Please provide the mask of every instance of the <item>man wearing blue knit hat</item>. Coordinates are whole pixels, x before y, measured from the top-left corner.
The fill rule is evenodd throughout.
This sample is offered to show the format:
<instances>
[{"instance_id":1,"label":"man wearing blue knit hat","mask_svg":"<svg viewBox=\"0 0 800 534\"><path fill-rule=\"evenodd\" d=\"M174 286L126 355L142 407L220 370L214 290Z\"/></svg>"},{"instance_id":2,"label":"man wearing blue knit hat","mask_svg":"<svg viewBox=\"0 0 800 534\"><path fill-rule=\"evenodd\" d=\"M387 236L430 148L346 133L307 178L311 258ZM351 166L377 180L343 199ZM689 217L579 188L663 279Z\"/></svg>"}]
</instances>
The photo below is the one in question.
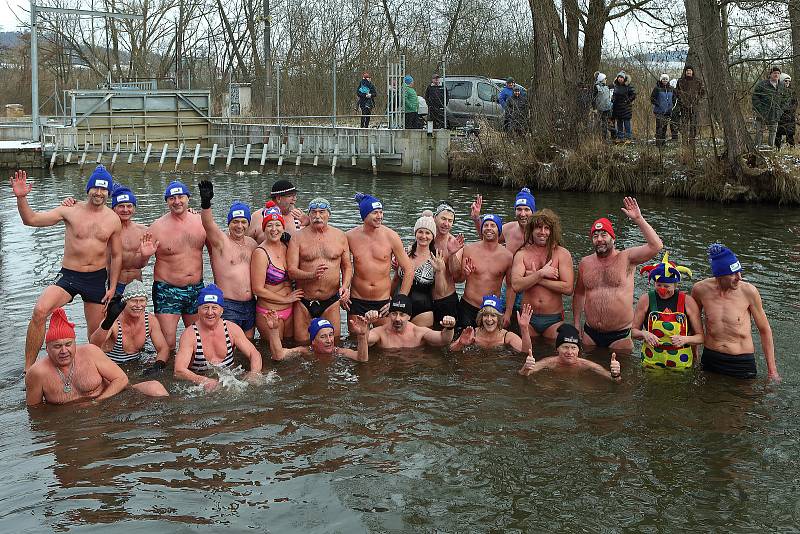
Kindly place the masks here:
<instances>
[{"instance_id":1,"label":"man wearing blue knit hat","mask_svg":"<svg viewBox=\"0 0 800 534\"><path fill-rule=\"evenodd\" d=\"M187 185L179 181L173 181L165 188L164 197L169 211L150 226L150 232L155 246L155 260L153 276L153 307L166 341L171 348L175 347L178 320L182 318L185 326L191 325L197 318L197 297L203 286L203 250L206 240L206 233L199 214L189 212L189 199L192 193Z\"/></svg>"},{"instance_id":2,"label":"man wearing blue knit hat","mask_svg":"<svg viewBox=\"0 0 800 534\"><path fill-rule=\"evenodd\" d=\"M132 221L136 212L137 206L137 198L129 188L116 183L111 195L111 202L112 208L119 218L122 225L121 235L123 251L121 272L119 280L116 286L116 293L122 296L126 284L134 280L142 280L142 270L147 264L154 253L157 245L153 242L152 237L147 231L147 226Z\"/></svg>"},{"instance_id":3,"label":"man wearing blue knit hat","mask_svg":"<svg viewBox=\"0 0 800 534\"><path fill-rule=\"evenodd\" d=\"M391 284L392 256L396 259L399 267L406 273L413 271L413 266L398 234L383 225L383 204L378 198L362 193L357 193L355 197L364 224L350 230L346 234L350 251L353 257L353 274L349 305L342 302L350 318L354 315L364 315L371 310L376 310L383 319L388 315L391 292ZM405 276L398 292L408 296L413 280L413 276Z\"/></svg>"},{"instance_id":4,"label":"man wearing blue knit hat","mask_svg":"<svg viewBox=\"0 0 800 534\"><path fill-rule=\"evenodd\" d=\"M691 292L704 316L704 347L701 360L703 371L751 380L757 376L751 327L751 320L755 322L761 341L770 382L780 383L781 378L776 367L772 331L764 309L759 291L753 285L742 280L742 267L734 252L717 242L708 248L709 261L713 276L695 284Z\"/></svg>"},{"instance_id":5,"label":"man wearing blue knit hat","mask_svg":"<svg viewBox=\"0 0 800 534\"><path fill-rule=\"evenodd\" d=\"M72 301L75 295L80 295L83 301L88 332L92 333L98 328L103 317L104 305L110 301L119 278L122 259L121 224L118 217L105 204L113 182L111 176L102 166L98 166L89 179L87 186L87 199L72 206L61 205L49 211L35 212L26 201L34 185L27 182L27 173L19 169L10 180L12 190L17 200L17 207L23 224L34 227L50 227L63 221L65 225L64 251L61 270L53 283L42 292L34 308L27 332L25 352L25 370L29 368L35 361L45 337L45 322L53 311ZM106 269L110 262L110 272Z\"/></svg>"},{"instance_id":6,"label":"man wearing blue knit hat","mask_svg":"<svg viewBox=\"0 0 800 534\"><path fill-rule=\"evenodd\" d=\"M225 295L225 302L222 318L240 326L249 339L253 338L255 325L256 303L251 289L250 262L257 244L253 238L246 235L251 217L250 208L245 204L237 201L232 204L227 215L228 229L227 233L222 231L215 222L211 208L211 201L214 195L213 182L204 179L198 185L201 198L201 220L207 236L207 243L214 280Z\"/></svg>"}]
</instances>

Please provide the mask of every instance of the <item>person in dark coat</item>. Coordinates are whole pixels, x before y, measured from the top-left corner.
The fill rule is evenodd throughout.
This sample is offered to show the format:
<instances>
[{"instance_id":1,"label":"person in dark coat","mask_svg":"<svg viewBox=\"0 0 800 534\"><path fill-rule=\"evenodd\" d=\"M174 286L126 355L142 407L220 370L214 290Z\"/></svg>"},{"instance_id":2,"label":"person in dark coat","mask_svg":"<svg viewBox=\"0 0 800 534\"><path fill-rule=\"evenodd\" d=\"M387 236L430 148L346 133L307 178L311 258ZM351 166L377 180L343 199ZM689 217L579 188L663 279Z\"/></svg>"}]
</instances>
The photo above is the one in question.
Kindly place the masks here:
<instances>
[{"instance_id":1,"label":"person in dark coat","mask_svg":"<svg viewBox=\"0 0 800 534\"><path fill-rule=\"evenodd\" d=\"M515 87L511 96L505 102L506 106L504 112L504 128L510 136L520 137L524 136L528 128L528 103L527 96L522 94L519 87Z\"/></svg>"},{"instance_id":2,"label":"person in dark coat","mask_svg":"<svg viewBox=\"0 0 800 534\"><path fill-rule=\"evenodd\" d=\"M612 96L612 118L616 120L617 136L618 142L624 141L629 142L632 137L632 127L631 123L632 113L632 104L636 96L636 92L629 75L622 70L617 76L614 82Z\"/></svg>"},{"instance_id":3,"label":"person in dark coat","mask_svg":"<svg viewBox=\"0 0 800 534\"><path fill-rule=\"evenodd\" d=\"M676 114L680 116L680 127L683 144L693 143L697 134L697 130L699 106L699 102L705 95L705 89L701 80L695 75L695 71L691 65L687 64L684 68L682 76L678 79L675 90L676 109L678 110Z\"/></svg>"},{"instance_id":4,"label":"person in dark coat","mask_svg":"<svg viewBox=\"0 0 800 534\"><path fill-rule=\"evenodd\" d=\"M377 91L371 80L370 72L363 72L363 77L356 91L357 102L362 114L361 119L361 128L369 128L370 116L375 105L375 99L377 95Z\"/></svg>"},{"instance_id":5,"label":"person in dark coat","mask_svg":"<svg viewBox=\"0 0 800 534\"><path fill-rule=\"evenodd\" d=\"M666 139L666 131L671 119L671 115L674 104L674 96L673 91L669 84L669 76L663 73L651 93L650 98L656 121L656 146L663 146Z\"/></svg>"},{"instance_id":6,"label":"person in dark coat","mask_svg":"<svg viewBox=\"0 0 800 534\"><path fill-rule=\"evenodd\" d=\"M751 101L754 114L755 130L755 141L757 145L763 145L764 133L768 133L767 146L775 146L775 139L777 134L778 122L782 115L784 99L784 88L779 79L782 71L777 67L772 67L768 78L757 83L753 91Z\"/></svg>"},{"instance_id":7,"label":"person in dark coat","mask_svg":"<svg viewBox=\"0 0 800 534\"><path fill-rule=\"evenodd\" d=\"M428 119L433 121L435 129L440 129L444 127L445 96L444 87L441 83L441 79L438 73L432 77L432 82L425 90L424 98L428 106Z\"/></svg>"},{"instance_id":8,"label":"person in dark coat","mask_svg":"<svg viewBox=\"0 0 800 534\"><path fill-rule=\"evenodd\" d=\"M785 94L785 98L781 116L779 120L775 144L776 148L780 149L784 136L787 143L793 147L795 143L794 140L796 117L796 113L798 101L791 86L791 77L787 74L782 74L780 78L784 85Z\"/></svg>"}]
</instances>

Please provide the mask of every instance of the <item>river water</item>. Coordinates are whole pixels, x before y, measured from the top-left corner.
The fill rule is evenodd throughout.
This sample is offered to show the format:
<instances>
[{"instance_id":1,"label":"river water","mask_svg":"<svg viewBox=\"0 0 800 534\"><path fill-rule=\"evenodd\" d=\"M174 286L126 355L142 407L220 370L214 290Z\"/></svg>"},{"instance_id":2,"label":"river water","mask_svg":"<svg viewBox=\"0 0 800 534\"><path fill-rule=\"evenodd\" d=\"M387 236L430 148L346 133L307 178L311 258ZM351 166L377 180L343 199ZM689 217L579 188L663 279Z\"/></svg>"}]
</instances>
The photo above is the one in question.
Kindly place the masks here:
<instances>
[{"instance_id":1,"label":"river water","mask_svg":"<svg viewBox=\"0 0 800 534\"><path fill-rule=\"evenodd\" d=\"M800 395L794 339L800 334L796 321L798 294L791 227L800 225L797 209L760 205L722 205L651 197L639 198L642 209L677 261L693 269L698 279L709 275L704 248L718 239L738 253L747 280L759 286L774 331L778 366L785 381L778 387L766 385L764 361L758 346L760 380L745 382L695 373L661 375L641 371L637 358L623 358L623 384L615 385L590 377L518 377L522 357L504 352L471 352L454 356L440 350L371 353L369 363L294 361L264 364L271 378L262 386L229 387L208 396L162 376L172 397L153 401L129 392L95 406L26 409L22 376L25 329L34 300L60 269L64 227L33 229L22 226L8 185L0 192L0 303L5 314L0 326L0 347L6 362L0 375L0 532L106 531L113 522L116 532L368 532L721 531L742 532L792 530L800 524L798 449ZM332 223L345 230L360 222L352 195L357 191L373 192L384 201L387 222L407 240L419 211L446 199L458 207L457 230L475 240L466 212L473 195L480 190L490 210L510 217L515 192L434 178L337 173L335 177L309 168L296 178L302 204L314 196L327 196L333 203ZM535 192L538 206L556 209L563 219L565 244L576 259L592 251L586 230L596 217L611 214L621 247L639 244L642 238L621 213L619 195ZM216 185L216 219L221 222L234 198L260 205L276 176L183 172L181 178L192 186L209 175ZM121 165L115 179L133 187L139 198L138 221L148 224L164 212L163 189L175 174L126 170ZM82 195L86 179L75 166L50 175L37 170L30 201L36 210L52 207L64 196ZM78 323L79 341L86 334L79 301L66 307L69 317ZM607 366L607 352L588 356ZM539 343L536 354L544 355L553 349ZM152 263L144 278L152 280ZM638 279L637 294L646 286Z\"/></svg>"}]
</instances>

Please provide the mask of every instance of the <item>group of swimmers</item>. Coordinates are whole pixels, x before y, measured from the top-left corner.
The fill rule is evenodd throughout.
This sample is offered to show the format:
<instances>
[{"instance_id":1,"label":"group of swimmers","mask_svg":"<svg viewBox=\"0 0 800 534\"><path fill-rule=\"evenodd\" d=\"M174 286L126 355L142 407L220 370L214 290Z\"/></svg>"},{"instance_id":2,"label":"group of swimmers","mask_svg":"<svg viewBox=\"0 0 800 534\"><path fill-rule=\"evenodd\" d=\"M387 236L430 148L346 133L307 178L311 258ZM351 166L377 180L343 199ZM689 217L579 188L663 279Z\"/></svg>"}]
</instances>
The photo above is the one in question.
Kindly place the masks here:
<instances>
[{"instance_id":1,"label":"group of swimmers","mask_svg":"<svg viewBox=\"0 0 800 534\"><path fill-rule=\"evenodd\" d=\"M273 361L294 355L339 356L367 362L370 346L398 349L432 345L459 351L473 344L485 348L507 346L527 356L519 374L528 375L544 369L586 369L620 381L616 351L631 352L634 339L642 339L642 364L650 368L684 369L694 365L701 344L703 370L744 378L756 377L751 318L760 333L769 379L779 381L770 329L757 288L742 280L742 268L733 252L718 243L708 248L712 276L695 284L689 295L676 286L691 271L670 261L665 252L661 262L641 268L654 285L632 305L636 267L654 258L664 246L657 233L645 220L635 199L626 196L622 212L640 229L646 244L620 251L610 219L598 218L588 230L595 253L580 260L576 275L571 254L562 246L560 217L550 209L537 210L533 194L525 187L515 197L515 220L504 225L499 215L484 213L480 194L469 209L480 240L466 245L463 235L451 234L457 210L445 202L416 219L411 247L405 248L399 235L383 224L383 203L376 197L360 193L355 197L363 224L344 232L330 225L331 203L323 197L312 198L304 212L296 208L297 188L287 179L276 180L266 206L252 211L246 203L234 202L227 212L227 231L218 227L213 216L214 185L208 180L199 182L200 214L188 207L193 191L181 181L170 182L164 193L167 212L148 227L134 222L138 199L130 189L117 183L102 165L89 176L85 202L68 199L51 211L35 212L26 201L33 188L22 170L9 179L24 225L51 226L63 221L66 229L62 270L37 300L27 331L25 357L27 404L58 403L111 396L128 386L127 376L117 364L140 360L147 378L162 372L174 352L174 376L212 390L219 385L211 370L234 365L234 348L248 359L248 378L257 379L263 366L262 356L252 342L256 330L268 343ZM74 328L61 307L81 295L90 343L77 345ZM531 351L532 336L556 340L556 355L536 361ZM581 348L608 347L612 352L608 369L580 356ZM340 347L340 308L347 312L350 334L356 337L356 350ZM161 383L150 379L133 386L148 395L168 395ZM203 248L209 253L214 283L203 285ZM155 256L152 290L142 283L142 268ZM564 296L572 296L573 322L564 322ZM177 324L182 319L186 330L177 341ZM298 348L286 349L282 343L292 337ZM36 360L44 340L48 357ZM460 299L455 284L464 282ZM154 313L146 311L151 299Z\"/></svg>"}]
</instances>

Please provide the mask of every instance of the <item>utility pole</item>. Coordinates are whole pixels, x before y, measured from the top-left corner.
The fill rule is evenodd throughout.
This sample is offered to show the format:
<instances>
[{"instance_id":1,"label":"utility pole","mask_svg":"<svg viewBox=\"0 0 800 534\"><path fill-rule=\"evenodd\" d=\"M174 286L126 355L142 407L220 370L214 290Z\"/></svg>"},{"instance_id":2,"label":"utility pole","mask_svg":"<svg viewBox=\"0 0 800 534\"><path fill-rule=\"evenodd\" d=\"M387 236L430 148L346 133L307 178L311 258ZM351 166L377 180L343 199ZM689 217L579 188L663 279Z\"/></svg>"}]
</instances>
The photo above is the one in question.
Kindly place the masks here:
<instances>
[{"instance_id":1,"label":"utility pole","mask_svg":"<svg viewBox=\"0 0 800 534\"><path fill-rule=\"evenodd\" d=\"M39 115L38 82L38 48L37 33L38 17L40 13L56 13L74 15L80 17L126 19L143 21L144 17L140 15L126 14L88 10L62 8L39 6L35 4L35 0L30 0L31 49L30 47L31 59L31 98L32 136L35 141L39 139L39 126L40 119Z\"/></svg>"},{"instance_id":2,"label":"utility pole","mask_svg":"<svg viewBox=\"0 0 800 534\"><path fill-rule=\"evenodd\" d=\"M271 92L272 78L271 47L271 23L270 4L269 0L263 0L263 15L264 21L263 44L264 65L265 73L264 81L265 115L269 117L273 115L273 96Z\"/></svg>"}]
</instances>

